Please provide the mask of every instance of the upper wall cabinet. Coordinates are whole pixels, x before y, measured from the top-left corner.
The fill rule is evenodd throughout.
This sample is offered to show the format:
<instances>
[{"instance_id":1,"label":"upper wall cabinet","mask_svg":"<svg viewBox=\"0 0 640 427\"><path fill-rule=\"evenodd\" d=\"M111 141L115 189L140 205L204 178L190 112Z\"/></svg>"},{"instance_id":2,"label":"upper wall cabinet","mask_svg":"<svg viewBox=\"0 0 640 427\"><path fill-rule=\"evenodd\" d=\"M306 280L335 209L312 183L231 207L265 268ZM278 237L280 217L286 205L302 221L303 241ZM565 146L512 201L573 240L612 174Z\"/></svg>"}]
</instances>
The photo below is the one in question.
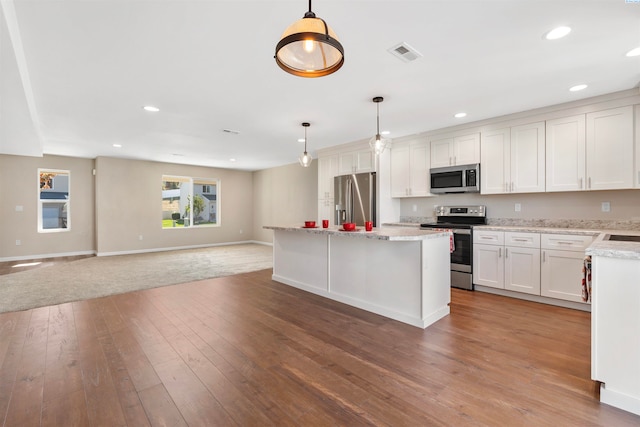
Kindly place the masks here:
<instances>
[{"instance_id":1,"label":"upper wall cabinet","mask_svg":"<svg viewBox=\"0 0 640 427\"><path fill-rule=\"evenodd\" d=\"M480 163L480 133L475 133L469 135L430 140L431 168Z\"/></svg>"},{"instance_id":2,"label":"upper wall cabinet","mask_svg":"<svg viewBox=\"0 0 640 427\"><path fill-rule=\"evenodd\" d=\"M375 165L374 156L372 150L368 149L364 150L347 152L339 154L339 175L364 172L371 172L375 171Z\"/></svg>"},{"instance_id":3,"label":"upper wall cabinet","mask_svg":"<svg viewBox=\"0 0 640 427\"><path fill-rule=\"evenodd\" d=\"M545 192L545 128L544 121L530 124L484 132L481 136L481 194L487 194Z\"/></svg>"},{"instance_id":4,"label":"upper wall cabinet","mask_svg":"<svg viewBox=\"0 0 640 427\"><path fill-rule=\"evenodd\" d=\"M411 141L395 142L391 150L391 197L419 197L430 196L429 174L430 164L429 157L430 151L427 139L416 139Z\"/></svg>"},{"instance_id":5,"label":"upper wall cabinet","mask_svg":"<svg viewBox=\"0 0 640 427\"><path fill-rule=\"evenodd\" d=\"M547 191L607 190L634 188L634 178L633 106L627 106L618 108L547 121L546 187Z\"/></svg>"}]
</instances>

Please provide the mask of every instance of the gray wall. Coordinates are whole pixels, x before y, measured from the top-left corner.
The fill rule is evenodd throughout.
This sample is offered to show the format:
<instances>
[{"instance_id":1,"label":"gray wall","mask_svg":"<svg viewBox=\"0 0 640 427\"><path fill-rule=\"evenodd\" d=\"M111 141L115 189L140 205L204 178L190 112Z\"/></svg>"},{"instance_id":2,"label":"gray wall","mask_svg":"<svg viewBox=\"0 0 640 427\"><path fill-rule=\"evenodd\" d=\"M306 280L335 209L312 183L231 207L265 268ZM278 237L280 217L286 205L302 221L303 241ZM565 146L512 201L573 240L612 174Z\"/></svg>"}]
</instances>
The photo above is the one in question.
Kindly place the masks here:
<instances>
[{"instance_id":1,"label":"gray wall","mask_svg":"<svg viewBox=\"0 0 640 427\"><path fill-rule=\"evenodd\" d=\"M96 247L98 254L108 254L120 252L132 252L246 241L252 240L253 195L252 186L252 173L232 170L154 162L103 157L97 157L96 162ZM161 188L163 175L169 175L199 178L211 178L220 179L218 215L220 227L207 227L162 229Z\"/></svg>"},{"instance_id":2,"label":"gray wall","mask_svg":"<svg viewBox=\"0 0 640 427\"><path fill-rule=\"evenodd\" d=\"M92 173L94 166L94 159L88 159L54 156L32 157L0 155L0 259L8 257L19 258L72 254L93 253L95 245L94 177ZM37 233L37 212L39 180L38 168L70 170L71 201L70 214L71 227L68 231L60 232ZM20 240L22 245L16 246L16 240ZM23 211L17 211L16 206L21 206Z\"/></svg>"},{"instance_id":3,"label":"gray wall","mask_svg":"<svg viewBox=\"0 0 640 427\"><path fill-rule=\"evenodd\" d=\"M314 161L309 168L303 168L297 163L280 167L254 172L253 176L254 224L253 236L256 241L272 243L273 239L273 231L262 229L264 225L302 225L305 220L318 220L318 197L317 193L318 185L318 176L317 161Z\"/></svg>"},{"instance_id":4,"label":"gray wall","mask_svg":"<svg viewBox=\"0 0 640 427\"><path fill-rule=\"evenodd\" d=\"M616 190L614 191L601 191L546 193L493 195L465 194L454 194L426 198L402 199L401 204L401 216L422 217L432 217L434 205L482 204L487 206L487 218L547 219L618 220L640 220L640 190ZM611 206L610 212L601 212L601 202L610 202ZM521 203L521 212L515 212L515 203Z\"/></svg>"}]
</instances>

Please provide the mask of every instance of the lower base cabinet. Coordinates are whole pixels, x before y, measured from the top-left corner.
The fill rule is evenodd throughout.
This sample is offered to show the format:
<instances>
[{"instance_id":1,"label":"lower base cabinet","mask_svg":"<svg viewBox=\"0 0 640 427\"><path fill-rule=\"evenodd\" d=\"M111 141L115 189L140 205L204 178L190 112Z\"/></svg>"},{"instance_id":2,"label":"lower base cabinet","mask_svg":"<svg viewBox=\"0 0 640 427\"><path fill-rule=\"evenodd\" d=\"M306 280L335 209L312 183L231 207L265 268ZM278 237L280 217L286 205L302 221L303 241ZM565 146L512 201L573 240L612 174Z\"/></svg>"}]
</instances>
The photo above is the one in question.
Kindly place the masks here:
<instances>
[{"instance_id":1,"label":"lower base cabinet","mask_svg":"<svg viewBox=\"0 0 640 427\"><path fill-rule=\"evenodd\" d=\"M507 232L480 229L474 232L473 259L473 283L477 285L567 301L583 303L581 283L585 249L591 244L594 236L582 235L574 235Z\"/></svg>"}]
</instances>

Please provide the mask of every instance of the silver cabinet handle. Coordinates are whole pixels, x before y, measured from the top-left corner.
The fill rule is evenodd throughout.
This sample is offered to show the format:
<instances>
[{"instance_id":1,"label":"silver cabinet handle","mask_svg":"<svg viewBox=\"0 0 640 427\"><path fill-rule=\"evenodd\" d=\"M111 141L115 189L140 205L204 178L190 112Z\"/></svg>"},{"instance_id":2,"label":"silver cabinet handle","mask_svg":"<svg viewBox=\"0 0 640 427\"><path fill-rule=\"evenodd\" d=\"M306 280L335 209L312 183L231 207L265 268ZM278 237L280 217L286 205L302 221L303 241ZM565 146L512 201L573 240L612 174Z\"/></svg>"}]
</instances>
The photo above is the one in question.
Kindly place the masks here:
<instances>
[{"instance_id":1,"label":"silver cabinet handle","mask_svg":"<svg viewBox=\"0 0 640 427\"><path fill-rule=\"evenodd\" d=\"M494 240L494 238L490 236L480 236L481 239L488 240Z\"/></svg>"},{"instance_id":2,"label":"silver cabinet handle","mask_svg":"<svg viewBox=\"0 0 640 427\"><path fill-rule=\"evenodd\" d=\"M583 177L579 178L579 188L582 189L583 187L583 178L581 178Z\"/></svg>"},{"instance_id":3,"label":"silver cabinet handle","mask_svg":"<svg viewBox=\"0 0 640 427\"><path fill-rule=\"evenodd\" d=\"M545 262L546 262L546 251L543 251L542 254L542 261Z\"/></svg>"},{"instance_id":4,"label":"silver cabinet handle","mask_svg":"<svg viewBox=\"0 0 640 427\"><path fill-rule=\"evenodd\" d=\"M530 241L527 239L519 238L515 238L512 240L519 242L526 242Z\"/></svg>"},{"instance_id":5,"label":"silver cabinet handle","mask_svg":"<svg viewBox=\"0 0 640 427\"><path fill-rule=\"evenodd\" d=\"M457 159L455 155L453 158L453 164L456 165L457 163Z\"/></svg>"},{"instance_id":6,"label":"silver cabinet handle","mask_svg":"<svg viewBox=\"0 0 640 427\"><path fill-rule=\"evenodd\" d=\"M503 257L502 256L502 249L500 246L499 251L499 258Z\"/></svg>"},{"instance_id":7,"label":"silver cabinet handle","mask_svg":"<svg viewBox=\"0 0 640 427\"><path fill-rule=\"evenodd\" d=\"M589 177L588 180L588 188L591 189L591 177Z\"/></svg>"},{"instance_id":8,"label":"silver cabinet handle","mask_svg":"<svg viewBox=\"0 0 640 427\"><path fill-rule=\"evenodd\" d=\"M574 242L558 241L557 240L557 244L562 245L572 245L573 243Z\"/></svg>"},{"instance_id":9,"label":"silver cabinet handle","mask_svg":"<svg viewBox=\"0 0 640 427\"><path fill-rule=\"evenodd\" d=\"M505 258L508 258L508 248L505 248Z\"/></svg>"},{"instance_id":10,"label":"silver cabinet handle","mask_svg":"<svg viewBox=\"0 0 640 427\"><path fill-rule=\"evenodd\" d=\"M513 192L514 190L514 184L515 183L511 182L510 192Z\"/></svg>"}]
</instances>

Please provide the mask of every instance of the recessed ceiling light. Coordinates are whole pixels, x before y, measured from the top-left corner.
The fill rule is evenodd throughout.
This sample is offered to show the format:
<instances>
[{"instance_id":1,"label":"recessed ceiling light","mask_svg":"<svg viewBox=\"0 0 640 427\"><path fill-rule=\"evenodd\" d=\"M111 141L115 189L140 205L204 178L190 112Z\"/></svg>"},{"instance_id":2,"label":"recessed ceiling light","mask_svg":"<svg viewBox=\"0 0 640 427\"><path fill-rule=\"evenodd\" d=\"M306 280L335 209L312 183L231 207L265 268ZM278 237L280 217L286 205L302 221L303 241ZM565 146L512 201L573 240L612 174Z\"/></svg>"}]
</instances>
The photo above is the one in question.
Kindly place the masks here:
<instances>
[{"instance_id":1,"label":"recessed ceiling light","mask_svg":"<svg viewBox=\"0 0 640 427\"><path fill-rule=\"evenodd\" d=\"M223 132L226 133L232 134L234 135L238 135L240 132L241 131L230 129L223 129Z\"/></svg>"},{"instance_id":2,"label":"recessed ceiling light","mask_svg":"<svg viewBox=\"0 0 640 427\"><path fill-rule=\"evenodd\" d=\"M305 141L305 139L303 138L299 138L297 141L300 143L304 143Z\"/></svg>"},{"instance_id":3,"label":"recessed ceiling light","mask_svg":"<svg viewBox=\"0 0 640 427\"><path fill-rule=\"evenodd\" d=\"M158 112L160 111L159 108L158 108L154 106L144 106L143 109L149 112Z\"/></svg>"},{"instance_id":4,"label":"recessed ceiling light","mask_svg":"<svg viewBox=\"0 0 640 427\"><path fill-rule=\"evenodd\" d=\"M236 162L236 159L234 158L230 158L229 161L232 162Z\"/></svg>"},{"instance_id":5,"label":"recessed ceiling light","mask_svg":"<svg viewBox=\"0 0 640 427\"><path fill-rule=\"evenodd\" d=\"M459 112L454 115L455 118L462 118L467 116L467 113L463 112Z\"/></svg>"},{"instance_id":6,"label":"recessed ceiling light","mask_svg":"<svg viewBox=\"0 0 640 427\"><path fill-rule=\"evenodd\" d=\"M564 26L560 26L558 27L553 29L548 32L544 35L544 38L548 40L555 40L564 37L570 33L571 29L570 27Z\"/></svg>"},{"instance_id":7,"label":"recessed ceiling light","mask_svg":"<svg viewBox=\"0 0 640 427\"><path fill-rule=\"evenodd\" d=\"M390 131L381 131L381 133L380 131L381 135L389 135L390 133Z\"/></svg>"},{"instance_id":8,"label":"recessed ceiling light","mask_svg":"<svg viewBox=\"0 0 640 427\"><path fill-rule=\"evenodd\" d=\"M569 90L573 92L580 91L586 89L588 86L585 84L578 84L580 85L576 85L570 88Z\"/></svg>"},{"instance_id":9,"label":"recessed ceiling light","mask_svg":"<svg viewBox=\"0 0 640 427\"><path fill-rule=\"evenodd\" d=\"M114 145L113 143L113 147L117 148L121 148L123 146L120 144L115 143Z\"/></svg>"},{"instance_id":10,"label":"recessed ceiling light","mask_svg":"<svg viewBox=\"0 0 640 427\"><path fill-rule=\"evenodd\" d=\"M627 58L628 57L631 57L640 56L640 47L636 47L638 48L635 48L626 53Z\"/></svg>"},{"instance_id":11,"label":"recessed ceiling light","mask_svg":"<svg viewBox=\"0 0 640 427\"><path fill-rule=\"evenodd\" d=\"M177 153L173 153L172 155L178 157L184 157L184 154Z\"/></svg>"}]
</instances>

